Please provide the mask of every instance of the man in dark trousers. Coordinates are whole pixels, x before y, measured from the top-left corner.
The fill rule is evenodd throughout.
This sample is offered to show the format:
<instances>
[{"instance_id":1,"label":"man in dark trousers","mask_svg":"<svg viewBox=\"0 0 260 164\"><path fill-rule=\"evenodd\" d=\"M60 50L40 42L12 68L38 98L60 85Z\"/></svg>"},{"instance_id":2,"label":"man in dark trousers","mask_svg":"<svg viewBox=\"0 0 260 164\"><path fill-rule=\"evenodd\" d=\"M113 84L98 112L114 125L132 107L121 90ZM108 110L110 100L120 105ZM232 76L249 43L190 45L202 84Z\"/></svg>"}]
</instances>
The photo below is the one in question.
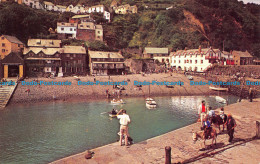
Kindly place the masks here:
<instances>
[{"instance_id":1,"label":"man in dark trousers","mask_svg":"<svg viewBox=\"0 0 260 164\"><path fill-rule=\"evenodd\" d=\"M229 136L229 142L232 142L234 133L234 129L236 126L236 122L232 116L231 114L228 114L227 122L226 122L228 134Z\"/></svg>"}]
</instances>

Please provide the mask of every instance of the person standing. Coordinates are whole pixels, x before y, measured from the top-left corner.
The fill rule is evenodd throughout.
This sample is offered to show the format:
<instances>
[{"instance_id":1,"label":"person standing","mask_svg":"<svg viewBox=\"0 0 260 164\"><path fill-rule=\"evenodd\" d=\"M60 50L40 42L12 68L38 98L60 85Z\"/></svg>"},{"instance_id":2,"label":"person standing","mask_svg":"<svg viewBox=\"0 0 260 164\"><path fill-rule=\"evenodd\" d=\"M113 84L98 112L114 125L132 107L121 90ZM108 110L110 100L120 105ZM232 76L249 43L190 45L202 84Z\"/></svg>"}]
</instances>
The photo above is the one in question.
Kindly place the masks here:
<instances>
[{"instance_id":1,"label":"person standing","mask_svg":"<svg viewBox=\"0 0 260 164\"><path fill-rule=\"evenodd\" d=\"M207 113L207 110L204 99L199 107L198 112L198 113L200 116L201 124L203 128L203 121Z\"/></svg>"},{"instance_id":2,"label":"person standing","mask_svg":"<svg viewBox=\"0 0 260 164\"><path fill-rule=\"evenodd\" d=\"M232 116L231 114L228 114L226 125L227 125L227 129L229 137L229 142L232 142L234 133L234 129L236 126L236 122Z\"/></svg>"},{"instance_id":3,"label":"person standing","mask_svg":"<svg viewBox=\"0 0 260 164\"><path fill-rule=\"evenodd\" d=\"M125 146L128 146L128 135L129 137L128 129L128 125L131 121L129 115L126 114L126 110L122 109L117 113L117 118L121 120L119 121L120 125L120 138L119 143L120 141L120 146L122 146L122 141L124 135L125 138ZM118 115L121 113L122 113L122 115Z\"/></svg>"},{"instance_id":4,"label":"person standing","mask_svg":"<svg viewBox=\"0 0 260 164\"><path fill-rule=\"evenodd\" d=\"M249 102L252 102L253 96L253 92L251 87L249 90Z\"/></svg>"}]
</instances>

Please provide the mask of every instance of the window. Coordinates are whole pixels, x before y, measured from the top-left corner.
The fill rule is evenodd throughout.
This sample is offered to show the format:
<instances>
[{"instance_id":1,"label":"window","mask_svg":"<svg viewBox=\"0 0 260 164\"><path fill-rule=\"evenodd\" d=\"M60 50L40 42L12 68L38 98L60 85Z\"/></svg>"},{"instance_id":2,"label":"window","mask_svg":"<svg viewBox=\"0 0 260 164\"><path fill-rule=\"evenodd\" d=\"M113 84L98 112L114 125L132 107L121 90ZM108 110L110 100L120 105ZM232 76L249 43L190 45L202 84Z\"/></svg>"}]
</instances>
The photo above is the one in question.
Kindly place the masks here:
<instances>
[{"instance_id":1,"label":"window","mask_svg":"<svg viewBox=\"0 0 260 164\"><path fill-rule=\"evenodd\" d=\"M195 60L195 64L197 64L197 60Z\"/></svg>"},{"instance_id":2,"label":"window","mask_svg":"<svg viewBox=\"0 0 260 164\"><path fill-rule=\"evenodd\" d=\"M73 57L76 57L76 54L73 54Z\"/></svg>"},{"instance_id":3,"label":"window","mask_svg":"<svg viewBox=\"0 0 260 164\"><path fill-rule=\"evenodd\" d=\"M76 31L76 29L73 30Z\"/></svg>"},{"instance_id":4,"label":"window","mask_svg":"<svg viewBox=\"0 0 260 164\"><path fill-rule=\"evenodd\" d=\"M174 60L174 63L176 63L176 60Z\"/></svg>"},{"instance_id":5,"label":"window","mask_svg":"<svg viewBox=\"0 0 260 164\"><path fill-rule=\"evenodd\" d=\"M66 57L70 57L70 54L66 54Z\"/></svg>"},{"instance_id":6,"label":"window","mask_svg":"<svg viewBox=\"0 0 260 164\"><path fill-rule=\"evenodd\" d=\"M72 28L70 28L70 31L72 31Z\"/></svg>"},{"instance_id":7,"label":"window","mask_svg":"<svg viewBox=\"0 0 260 164\"><path fill-rule=\"evenodd\" d=\"M186 63L186 60L184 60L184 63Z\"/></svg>"},{"instance_id":8,"label":"window","mask_svg":"<svg viewBox=\"0 0 260 164\"><path fill-rule=\"evenodd\" d=\"M62 31L64 31L64 28L61 28Z\"/></svg>"},{"instance_id":9,"label":"window","mask_svg":"<svg viewBox=\"0 0 260 164\"><path fill-rule=\"evenodd\" d=\"M187 63L189 63L189 60L187 60Z\"/></svg>"},{"instance_id":10,"label":"window","mask_svg":"<svg viewBox=\"0 0 260 164\"><path fill-rule=\"evenodd\" d=\"M5 43L2 43L2 47L5 47Z\"/></svg>"},{"instance_id":11,"label":"window","mask_svg":"<svg viewBox=\"0 0 260 164\"><path fill-rule=\"evenodd\" d=\"M5 49L2 49L3 54L5 51Z\"/></svg>"},{"instance_id":12,"label":"window","mask_svg":"<svg viewBox=\"0 0 260 164\"><path fill-rule=\"evenodd\" d=\"M4 40L4 37L0 38L3 40Z\"/></svg>"},{"instance_id":13,"label":"window","mask_svg":"<svg viewBox=\"0 0 260 164\"><path fill-rule=\"evenodd\" d=\"M192 63L192 60L190 60L190 63Z\"/></svg>"},{"instance_id":14,"label":"window","mask_svg":"<svg viewBox=\"0 0 260 164\"><path fill-rule=\"evenodd\" d=\"M179 59L179 63L182 63L180 61Z\"/></svg>"},{"instance_id":15,"label":"window","mask_svg":"<svg viewBox=\"0 0 260 164\"><path fill-rule=\"evenodd\" d=\"M96 37L100 39L100 36L98 36Z\"/></svg>"},{"instance_id":16,"label":"window","mask_svg":"<svg viewBox=\"0 0 260 164\"><path fill-rule=\"evenodd\" d=\"M203 64L203 60L201 60L201 64Z\"/></svg>"},{"instance_id":17,"label":"window","mask_svg":"<svg viewBox=\"0 0 260 164\"><path fill-rule=\"evenodd\" d=\"M98 31L98 34L100 34L100 31Z\"/></svg>"}]
</instances>

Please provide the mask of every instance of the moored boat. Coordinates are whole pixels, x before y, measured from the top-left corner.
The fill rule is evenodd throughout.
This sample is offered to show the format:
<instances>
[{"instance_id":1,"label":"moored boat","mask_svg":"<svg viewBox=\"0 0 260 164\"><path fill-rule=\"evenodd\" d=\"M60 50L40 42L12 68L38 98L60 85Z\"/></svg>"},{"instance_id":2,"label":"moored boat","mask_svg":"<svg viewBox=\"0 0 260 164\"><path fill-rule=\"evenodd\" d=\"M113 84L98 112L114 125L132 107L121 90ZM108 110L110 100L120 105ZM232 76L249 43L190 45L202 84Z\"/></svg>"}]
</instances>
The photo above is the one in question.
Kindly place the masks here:
<instances>
[{"instance_id":1,"label":"moored boat","mask_svg":"<svg viewBox=\"0 0 260 164\"><path fill-rule=\"evenodd\" d=\"M150 101L146 101L146 107L149 108L156 108L157 106L157 105L156 101L152 100Z\"/></svg>"},{"instance_id":2,"label":"moored boat","mask_svg":"<svg viewBox=\"0 0 260 164\"><path fill-rule=\"evenodd\" d=\"M125 103L122 99L118 100L113 99L111 102L111 104L125 104Z\"/></svg>"},{"instance_id":3,"label":"moored boat","mask_svg":"<svg viewBox=\"0 0 260 164\"><path fill-rule=\"evenodd\" d=\"M214 87L210 86L209 89L216 91L228 91L228 88L216 87Z\"/></svg>"}]
</instances>

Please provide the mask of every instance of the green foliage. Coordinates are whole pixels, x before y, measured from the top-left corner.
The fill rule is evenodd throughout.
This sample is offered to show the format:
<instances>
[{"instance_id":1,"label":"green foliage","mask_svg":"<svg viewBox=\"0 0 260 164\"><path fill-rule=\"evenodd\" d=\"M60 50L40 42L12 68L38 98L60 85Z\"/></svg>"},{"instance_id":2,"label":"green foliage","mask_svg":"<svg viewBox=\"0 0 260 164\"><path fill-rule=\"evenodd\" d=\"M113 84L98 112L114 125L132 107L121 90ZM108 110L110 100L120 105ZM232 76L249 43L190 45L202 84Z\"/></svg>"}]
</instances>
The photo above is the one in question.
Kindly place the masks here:
<instances>
[{"instance_id":1,"label":"green foliage","mask_svg":"<svg viewBox=\"0 0 260 164\"><path fill-rule=\"evenodd\" d=\"M85 41L74 39L64 39L63 41L62 39L62 44L65 45L78 46L82 46L83 44L86 45Z\"/></svg>"},{"instance_id":2,"label":"green foliage","mask_svg":"<svg viewBox=\"0 0 260 164\"><path fill-rule=\"evenodd\" d=\"M104 26L105 36L105 40L107 40L107 44L111 47L116 47L114 48L120 49L128 47L128 45L133 36L135 32L138 28L137 23L138 19L138 15L136 14L129 14L125 15L120 15L116 16L110 25Z\"/></svg>"},{"instance_id":3,"label":"green foliage","mask_svg":"<svg viewBox=\"0 0 260 164\"><path fill-rule=\"evenodd\" d=\"M98 41L95 41L91 42L87 42L87 46L90 50L103 51L112 51L114 50L108 47L108 46L103 43L105 42Z\"/></svg>"},{"instance_id":4,"label":"green foliage","mask_svg":"<svg viewBox=\"0 0 260 164\"><path fill-rule=\"evenodd\" d=\"M15 3L5 3L1 5L0 10L0 34L4 34L11 35L15 36L25 43L26 43L29 37L35 38L36 37L40 34L48 35L48 29L51 28L55 29L58 18L58 14L53 13L44 11L42 10L34 10L30 8L23 5L19 5Z\"/></svg>"},{"instance_id":5,"label":"green foliage","mask_svg":"<svg viewBox=\"0 0 260 164\"><path fill-rule=\"evenodd\" d=\"M58 22L68 22L69 20L69 18L73 17L75 14L71 12L65 12L61 14L58 19Z\"/></svg>"},{"instance_id":6,"label":"green foliage","mask_svg":"<svg viewBox=\"0 0 260 164\"><path fill-rule=\"evenodd\" d=\"M91 17L94 19L97 24L102 24L107 23L107 20L104 18L103 13L99 13L95 12L93 13L91 13Z\"/></svg>"}]
</instances>

